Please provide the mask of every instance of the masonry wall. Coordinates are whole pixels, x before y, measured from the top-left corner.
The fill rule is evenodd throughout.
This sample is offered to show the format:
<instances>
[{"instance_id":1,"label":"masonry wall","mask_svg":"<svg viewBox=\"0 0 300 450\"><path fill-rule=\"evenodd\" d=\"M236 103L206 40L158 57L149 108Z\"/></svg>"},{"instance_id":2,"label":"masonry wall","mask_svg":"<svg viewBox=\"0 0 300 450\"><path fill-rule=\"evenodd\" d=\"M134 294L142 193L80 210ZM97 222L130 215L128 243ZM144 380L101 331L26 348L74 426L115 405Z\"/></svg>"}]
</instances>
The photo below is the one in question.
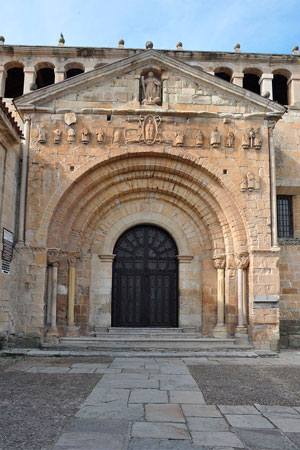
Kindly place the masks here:
<instances>
[{"instance_id":1,"label":"masonry wall","mask_svg":"<svg viewBox=\"0 0 300 450\"><path fill-rule=\"evenodd\" d=\"M0 240L0 254L2 255L3 244L2 239L4 228L13 233L16 240L16 222L18 203L19 164L20 158L20 144L16 144L12 139L4 139L5 136L3 132L0 144L0 231L1 235ZM16 312L17 294L17 254L14 252L12 263L10 265L10 274L5 274L0 270L0 336L6 340L15 334L17 316Z\"/></svg>"}]
</instances>

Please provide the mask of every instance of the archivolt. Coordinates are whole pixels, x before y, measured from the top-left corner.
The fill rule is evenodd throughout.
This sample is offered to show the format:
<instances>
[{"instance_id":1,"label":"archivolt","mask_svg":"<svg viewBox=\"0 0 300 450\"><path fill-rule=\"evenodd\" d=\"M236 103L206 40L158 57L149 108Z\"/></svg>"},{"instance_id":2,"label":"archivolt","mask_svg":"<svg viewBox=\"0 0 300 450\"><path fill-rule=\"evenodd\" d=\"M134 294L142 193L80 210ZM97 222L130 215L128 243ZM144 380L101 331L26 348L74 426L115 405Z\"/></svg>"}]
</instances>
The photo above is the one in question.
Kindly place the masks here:
<instances>
[{"instance_id":1,"label":"archivolt","mask_svg":"<svg viewBox=\"0 0 300 450\"><path fill-rule=\"evenodd\" d=\"M68 242L73 233L92 236L96 226L108 211L122 203L131 202L136 198L159 197L185 212L199 228L203 224L207 231L213 248L242 251L247 247L249 237L248 228L245 224L250 221L244 202L233 183L217 169L205 160L178 149L166 149L164 153L157 153L152 150L143 151L137 149L129 154L121 151L108 152L75 172L72 177L52 198L48 205L41 224L41 239L44 231L48 227L48 246L63 246ZM238 209L237 204L242 204L242 208Z\"/></svg>"}]
</instances>

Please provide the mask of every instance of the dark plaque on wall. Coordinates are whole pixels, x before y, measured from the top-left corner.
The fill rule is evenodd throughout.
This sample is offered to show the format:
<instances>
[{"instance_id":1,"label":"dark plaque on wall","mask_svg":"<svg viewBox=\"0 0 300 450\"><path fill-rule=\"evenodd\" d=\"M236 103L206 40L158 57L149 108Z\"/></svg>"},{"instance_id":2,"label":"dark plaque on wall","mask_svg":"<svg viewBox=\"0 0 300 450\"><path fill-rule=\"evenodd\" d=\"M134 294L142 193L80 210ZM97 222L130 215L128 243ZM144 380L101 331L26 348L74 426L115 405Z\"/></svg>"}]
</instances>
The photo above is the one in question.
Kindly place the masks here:
<instances>
[{"instance_id":1,"label":"dark plaque on wall","mask_svg":"<svg viewBox=\"0 0 300 450\"><path fill-rule=\"evenodd\" d=\"M4 261L8 263L11 263L13 258L13 237L14 237L13 233L3 228L3 244L2 257L2 261Z\"/></svg>"}]
</instances>

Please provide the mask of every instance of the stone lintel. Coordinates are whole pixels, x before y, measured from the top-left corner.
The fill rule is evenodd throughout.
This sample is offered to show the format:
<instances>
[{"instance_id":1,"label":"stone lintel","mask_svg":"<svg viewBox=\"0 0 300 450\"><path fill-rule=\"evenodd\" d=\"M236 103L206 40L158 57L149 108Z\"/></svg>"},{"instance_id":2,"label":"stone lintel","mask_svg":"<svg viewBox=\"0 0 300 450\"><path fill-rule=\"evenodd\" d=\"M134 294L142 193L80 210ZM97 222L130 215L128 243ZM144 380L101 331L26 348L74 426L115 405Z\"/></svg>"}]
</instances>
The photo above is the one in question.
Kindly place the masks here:
<instances>
[{"instance_id":1,"label":"stone lintel","mask_svg":"<svg viewBox=\"0 0 300 450\"><path fill-rule=\"evenodd\" d=\"M109 254L107 255L99 255L100 260L103 261L113 261L115 259L116 255L114 254L109 255Z\"/></svg>"},{"instance_id":2,"label":"stone lintel","mask_svg":"<svg viewBox=\"0 0 300 450\"><path fill-rule=\"evenodd\" d=\"M180 264L181 263L191 263L191 261L192 261L194 257L189 255L178 255L177 258Z\"/></svg>"},{"instance_id":3,"label":"stone lintel","mask_svg":"<svg viewBox=\"0 0 300 450\"><path fill-rule=\"evenodd\" d=\"M271 309L278 308L279 306L280 295L262 294L254 294L253 303L253 309Z\"/></svg>"}]
</instances>

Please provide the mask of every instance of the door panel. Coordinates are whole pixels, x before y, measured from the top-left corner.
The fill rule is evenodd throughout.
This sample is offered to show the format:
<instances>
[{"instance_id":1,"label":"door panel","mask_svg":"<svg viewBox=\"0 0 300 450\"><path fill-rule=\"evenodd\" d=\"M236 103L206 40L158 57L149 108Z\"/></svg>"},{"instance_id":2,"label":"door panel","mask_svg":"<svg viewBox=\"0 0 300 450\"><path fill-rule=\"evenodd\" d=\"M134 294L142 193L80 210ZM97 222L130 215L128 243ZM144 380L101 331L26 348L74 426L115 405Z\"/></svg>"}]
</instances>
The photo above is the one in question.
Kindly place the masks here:
<instances>
[{"instance_id":1,"label":"door panel","mask_svg":"<svg viewBox=\"0 0 300 450\"><path fill-rule=\"evenodd\" d=\"M177 248L175 242L167 232L157 227L149 225L140 225L126 231L118 240L114 249L116 256L113 266L113 281L112 322L113 326L148 327L173 327L178 326L178 275Z\"/></svg>"}]
</instances>

